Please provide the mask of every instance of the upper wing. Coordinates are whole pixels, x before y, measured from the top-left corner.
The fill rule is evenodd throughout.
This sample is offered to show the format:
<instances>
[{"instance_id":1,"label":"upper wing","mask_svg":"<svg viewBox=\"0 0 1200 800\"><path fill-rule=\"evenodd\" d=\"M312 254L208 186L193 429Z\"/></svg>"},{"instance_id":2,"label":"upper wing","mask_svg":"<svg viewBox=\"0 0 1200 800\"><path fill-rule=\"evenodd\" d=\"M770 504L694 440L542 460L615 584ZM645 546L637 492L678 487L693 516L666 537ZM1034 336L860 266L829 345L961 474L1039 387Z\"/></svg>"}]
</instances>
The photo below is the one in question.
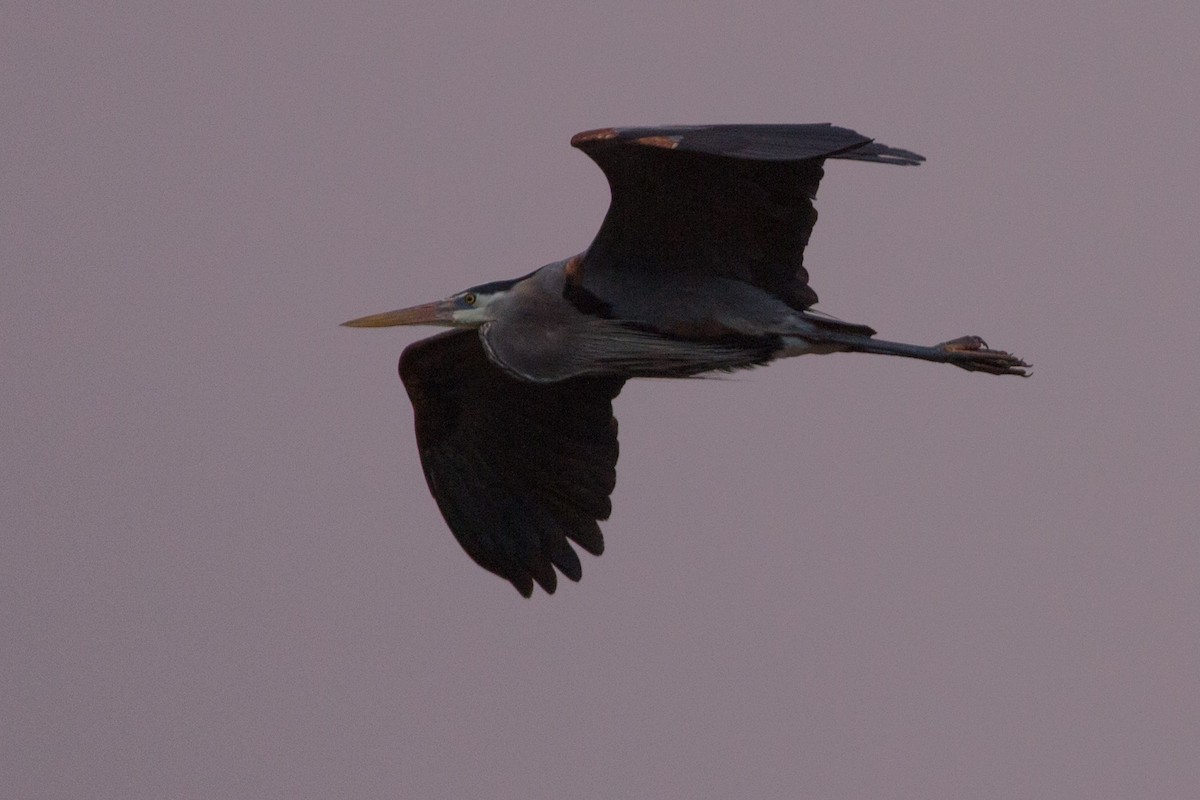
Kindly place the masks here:
<instances>
[{"instance_id":1,"label":"upper wing","mask_svg":"<svg viewBox=\"0 0 1200 800\"><path fill-rule=\"evenodd\" d=\"M464 549L480 566L510 581L524 597L532 594L534 580L549 594L556 589L556 567L575 582L581 578L581 564L568 539L597 556L603 551L603 539L597 521L609 518L618 452L617 425L610 406L624 384L620 378L582 377L546 384L527 383L507 375L488 360L476 330L455 330L416 342L403 351L399 371L414 407L417 444L429 488L450 528Z\"/></svg>"},{"instance_id":2,"label":"upper wing","mask_svg":"<svg viewBox=\"0 0 1200 800\"><path fill-rule=\"evenodd\" d=\"M570 278L575 285L604 300L624 272L646 270L714 275L741 280L764 289L801 311L817 301L803 266L803 252L817 217L813 204L826 157L913 165L925 160L913 152L883 146L851 130L826 124L802 125L730 125L603 129L579 133L570 141L597 162L609 181L612 197L610 208L592 245Z\"/></svg>"}]
</instances>

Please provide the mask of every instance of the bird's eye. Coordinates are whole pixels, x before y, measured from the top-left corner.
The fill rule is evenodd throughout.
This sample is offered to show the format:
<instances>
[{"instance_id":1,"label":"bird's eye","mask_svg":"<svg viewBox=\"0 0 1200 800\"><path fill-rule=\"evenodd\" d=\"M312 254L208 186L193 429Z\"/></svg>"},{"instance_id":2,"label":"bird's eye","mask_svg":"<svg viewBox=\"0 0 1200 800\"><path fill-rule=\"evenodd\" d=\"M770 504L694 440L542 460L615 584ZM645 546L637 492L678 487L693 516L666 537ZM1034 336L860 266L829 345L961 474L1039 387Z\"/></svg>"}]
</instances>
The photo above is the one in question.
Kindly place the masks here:
<instances>
[{"instance_id":1,"label":"bird's eye","mask_svg":"<svg viewBox=\"0 0 1200 800\"><path fill-rule=\"evenodd\" d=\"M467 293L463 298L464 303L470 306L474 306L477 301L477 296L473 293Z\"/></svg>"}]
</instances>

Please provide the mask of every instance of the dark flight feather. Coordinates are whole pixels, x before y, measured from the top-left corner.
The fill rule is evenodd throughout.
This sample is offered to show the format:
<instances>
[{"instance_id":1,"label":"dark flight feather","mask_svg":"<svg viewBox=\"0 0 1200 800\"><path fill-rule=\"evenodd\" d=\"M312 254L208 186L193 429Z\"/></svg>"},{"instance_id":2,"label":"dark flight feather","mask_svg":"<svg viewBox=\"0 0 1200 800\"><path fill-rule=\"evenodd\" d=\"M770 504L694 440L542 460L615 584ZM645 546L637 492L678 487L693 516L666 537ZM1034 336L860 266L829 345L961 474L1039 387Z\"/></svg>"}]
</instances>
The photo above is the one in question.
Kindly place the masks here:
<instances>
[{"instance_id":1,"label":"dark flight feather","mask_svg":"<svg viewBox=\"0 0 1200 800\"><path fill-rule=\"evenodd\" d=\"M572 580L579 581L582 567L568 540L598 556L604 547L597 521L609 518L618 452L617 425L610 405L624 383L619 377L582 377L540 385L513 378L490 362L475 330L456 330L416 342L404 350L398 367L414 408L417 444L428 485L447 523L462 547L480 566L511 582L523 596L531 596L534 582L551 594L558 584L554 566Z\"/></svg>"},{"instance_id":2,"label":"dark flight feather","mask_svg":"<svg viewBox=\"0 0 1200 800\"><path fill-rule=\"evenodd\" d=\"M799 311L817 303L802 257L818 215L813 205L826 157L908 165L918 164L925 159L912 152L880 145L854 131L826 124L804 125L731 125L604 129L576 134L571 143L588 154L605 172L612 194L610 207L598 234L571 279L582 290L603 298L612 286L637 281L634 273L646 270L734 278L766 290Z\"/></svg>"}]
</instances>

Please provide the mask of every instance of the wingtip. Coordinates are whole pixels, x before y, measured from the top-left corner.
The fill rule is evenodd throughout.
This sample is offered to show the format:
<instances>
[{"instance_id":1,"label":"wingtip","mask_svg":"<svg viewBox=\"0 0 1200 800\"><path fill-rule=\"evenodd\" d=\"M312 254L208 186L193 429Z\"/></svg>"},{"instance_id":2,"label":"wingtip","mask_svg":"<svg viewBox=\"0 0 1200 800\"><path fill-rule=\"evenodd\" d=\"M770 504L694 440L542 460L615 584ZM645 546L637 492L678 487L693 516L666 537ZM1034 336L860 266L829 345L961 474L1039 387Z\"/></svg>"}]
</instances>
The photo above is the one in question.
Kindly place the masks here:
<instances>
[{"instance_id":1,"label":"wingtip","mask_svg":"<svg viewBox=\"0 0 1200 800\"><path fill-rule=\"evenodd\" d=\"M909 150L884 145L872 139L863 145L832 156L836 158L846 160L856 160L904 166L917 166L926 161L924 156Z\"/></svg>"}]
</instances>

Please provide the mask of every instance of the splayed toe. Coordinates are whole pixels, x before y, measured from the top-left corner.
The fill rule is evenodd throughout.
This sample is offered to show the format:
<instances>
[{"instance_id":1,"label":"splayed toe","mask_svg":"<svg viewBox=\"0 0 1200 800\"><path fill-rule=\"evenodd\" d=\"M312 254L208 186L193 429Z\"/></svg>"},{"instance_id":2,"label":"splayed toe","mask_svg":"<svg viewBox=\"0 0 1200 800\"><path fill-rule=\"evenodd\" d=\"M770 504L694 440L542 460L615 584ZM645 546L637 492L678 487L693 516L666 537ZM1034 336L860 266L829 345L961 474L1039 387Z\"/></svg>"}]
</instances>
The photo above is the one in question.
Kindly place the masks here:
<instances>
[{"instance_id":1,"label":"splayed toe","mask_svg":"<svg viewBox=\"0 0 1200 800\"><path fill-rule=\"evenodd\" d=\"M988 350L987 342L979 336L967 335L941 343L938 347L947 351L984 351Z\"/></svg>"},{"instance_id":2,"label":"splayed toe","mask_svg":"<svg viewBox=\"0 0 1200 800\"><path fill-rule=\"evenodd\" d=\"M942 343L936 347L946 353L948 362L968 371L977 371L1001 375L1017 375L1023 377L1029 377L1031 373L1031 365L1006 351L989 349L986 342L979 336L965 336Z\"/></svg>"}]
</instances>

